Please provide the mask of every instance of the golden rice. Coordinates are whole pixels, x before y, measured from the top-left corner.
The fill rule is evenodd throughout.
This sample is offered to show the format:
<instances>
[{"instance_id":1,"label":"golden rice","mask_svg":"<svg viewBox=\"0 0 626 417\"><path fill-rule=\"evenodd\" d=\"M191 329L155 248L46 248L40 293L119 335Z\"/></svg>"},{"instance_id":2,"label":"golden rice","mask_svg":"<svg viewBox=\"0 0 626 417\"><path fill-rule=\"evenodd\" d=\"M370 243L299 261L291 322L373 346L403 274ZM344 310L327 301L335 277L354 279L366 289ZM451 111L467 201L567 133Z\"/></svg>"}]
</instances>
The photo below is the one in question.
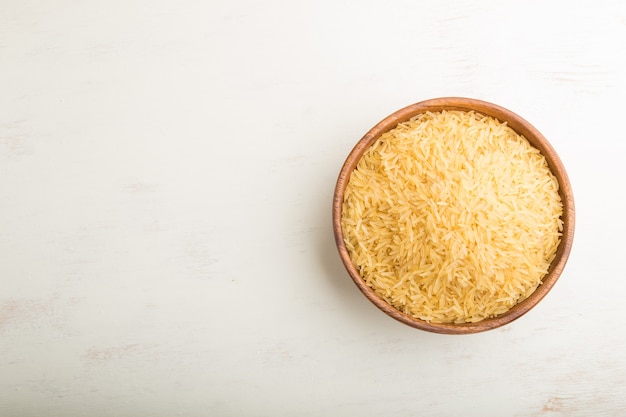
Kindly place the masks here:
<instances>
[{"instance_id":1,"label":"golden rice","mask_svg":"<svg viewBox=\"0 0 626 417\"><path fill-rule=\"evenodd\" d=\"M390 304L408 315L435 323L453 323L474 322L501 314L532 294L546 274L560 242L563 206L558 191L558 183L540 152L504 123L474 112L444 111L421 114L382 135L365 153L352 173L346 188L342 211L342 226L347 249L365 282Z\"/></svg>"}]
</instances>

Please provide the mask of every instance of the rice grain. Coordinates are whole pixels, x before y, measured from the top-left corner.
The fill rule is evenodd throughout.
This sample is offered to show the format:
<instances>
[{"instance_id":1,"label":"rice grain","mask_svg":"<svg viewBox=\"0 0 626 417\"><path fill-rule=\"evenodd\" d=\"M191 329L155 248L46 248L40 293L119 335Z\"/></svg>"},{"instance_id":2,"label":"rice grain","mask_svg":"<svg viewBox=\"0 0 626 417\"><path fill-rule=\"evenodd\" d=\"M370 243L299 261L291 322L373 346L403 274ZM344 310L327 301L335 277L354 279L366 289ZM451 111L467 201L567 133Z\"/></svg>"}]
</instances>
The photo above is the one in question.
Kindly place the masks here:
<instances>
[{"instance_id":1,"label":"rice grain","mask_svg":"<svg viewBox=\"0 0 626 417\"><path fill-rule=\"evenodd\" d=\"M408 315L435 323L454 323L475 322L501 314L532 294L548 271L560 242L563 207L558 191L558 181L551 171L544 156L525 139L504 123L475 112L444 111L423 113L380 136L364 154L348 180L342 210L342 225L346 246L352 260L367 284L390 304Z\"/></svg>"}]
</instances>

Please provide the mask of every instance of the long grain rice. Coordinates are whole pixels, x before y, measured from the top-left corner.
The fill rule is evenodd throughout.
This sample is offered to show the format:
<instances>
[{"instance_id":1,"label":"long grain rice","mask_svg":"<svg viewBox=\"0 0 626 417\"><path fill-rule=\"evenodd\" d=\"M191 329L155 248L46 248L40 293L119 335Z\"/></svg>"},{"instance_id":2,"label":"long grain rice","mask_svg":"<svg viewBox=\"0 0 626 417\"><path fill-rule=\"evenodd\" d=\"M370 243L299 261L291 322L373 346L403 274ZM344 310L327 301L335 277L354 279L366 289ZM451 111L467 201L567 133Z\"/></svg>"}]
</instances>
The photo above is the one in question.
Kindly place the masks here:
<instances>
[{"instance_id":1,"label":"long grain rice","mask_svg":"<svg viewBox=\"0 0 626 417\"><path fill-rule=\"evenodd\" d=\"M342 212L342 224L345 242L352 260L367 284L390 304L408 315L435 323L453 323L474 322L501 314L532 294L546 274L560 242L563 206L558 191L558 184L543 155L524 138L503 123L475 112L444 111L421 114L382 135L365 153L352 173L346 189Z\"/></svg>"}]
</instances>

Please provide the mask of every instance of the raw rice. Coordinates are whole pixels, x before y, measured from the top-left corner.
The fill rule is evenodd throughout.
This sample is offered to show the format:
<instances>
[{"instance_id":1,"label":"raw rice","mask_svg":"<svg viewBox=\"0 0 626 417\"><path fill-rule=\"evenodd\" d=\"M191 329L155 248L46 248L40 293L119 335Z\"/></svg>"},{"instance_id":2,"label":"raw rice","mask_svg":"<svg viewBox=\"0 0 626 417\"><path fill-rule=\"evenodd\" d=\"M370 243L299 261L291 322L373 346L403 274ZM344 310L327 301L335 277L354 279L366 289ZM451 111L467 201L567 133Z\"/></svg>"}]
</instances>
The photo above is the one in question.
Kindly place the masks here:
<instances>
[{"instance_id":1,"label":"raw rice","mask_svg":"<svg viewBox=\"0 0 626 417\"><path fill-rule=\"evenodd\" d=\"M562 204L558 191L558 183L540 152L504 123L475 112L443 111L421 114L382 135L365 153L352 173L346 189L342 211L342 226L347 249L365 282L390 304L408 315L435 323L453 323L474 322L501 314L532 294L546 274L559 244L562 230Z\"/></svg>"}]
</instances>

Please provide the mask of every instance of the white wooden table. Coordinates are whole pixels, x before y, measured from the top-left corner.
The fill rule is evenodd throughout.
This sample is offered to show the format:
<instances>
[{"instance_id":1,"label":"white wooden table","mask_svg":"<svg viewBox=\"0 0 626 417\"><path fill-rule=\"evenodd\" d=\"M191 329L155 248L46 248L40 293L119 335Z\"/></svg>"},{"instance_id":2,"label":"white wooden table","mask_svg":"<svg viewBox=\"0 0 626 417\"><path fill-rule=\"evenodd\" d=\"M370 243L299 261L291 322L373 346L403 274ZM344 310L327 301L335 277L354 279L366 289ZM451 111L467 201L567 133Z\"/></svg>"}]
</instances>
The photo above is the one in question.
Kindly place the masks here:
<instances>
[{"instance_id":1,"label":"white wooden table","mask_svg":"<svg viewBox=\"0 0 626 417\"><path fill-rule=\"evenodd\" d=\"M70 1L3 0L0 4L0 403L1 417L346 416L622 416L626 411L626 313L625 222L626 140L623 126L626 89L626 3L621 1L554 2L440 1L189 1L157 0ZM361 295L344 270L334 247L330 216L332 192L341 163L361 136L387 114L416 101L450 95L478 98L502 105L530 120L552 142L568 170L577 202L577 234L568 266L553 291L529 314L502 329L470 336L443 336L415 330L389 319Z\"/></svg>"}]
</instances>

